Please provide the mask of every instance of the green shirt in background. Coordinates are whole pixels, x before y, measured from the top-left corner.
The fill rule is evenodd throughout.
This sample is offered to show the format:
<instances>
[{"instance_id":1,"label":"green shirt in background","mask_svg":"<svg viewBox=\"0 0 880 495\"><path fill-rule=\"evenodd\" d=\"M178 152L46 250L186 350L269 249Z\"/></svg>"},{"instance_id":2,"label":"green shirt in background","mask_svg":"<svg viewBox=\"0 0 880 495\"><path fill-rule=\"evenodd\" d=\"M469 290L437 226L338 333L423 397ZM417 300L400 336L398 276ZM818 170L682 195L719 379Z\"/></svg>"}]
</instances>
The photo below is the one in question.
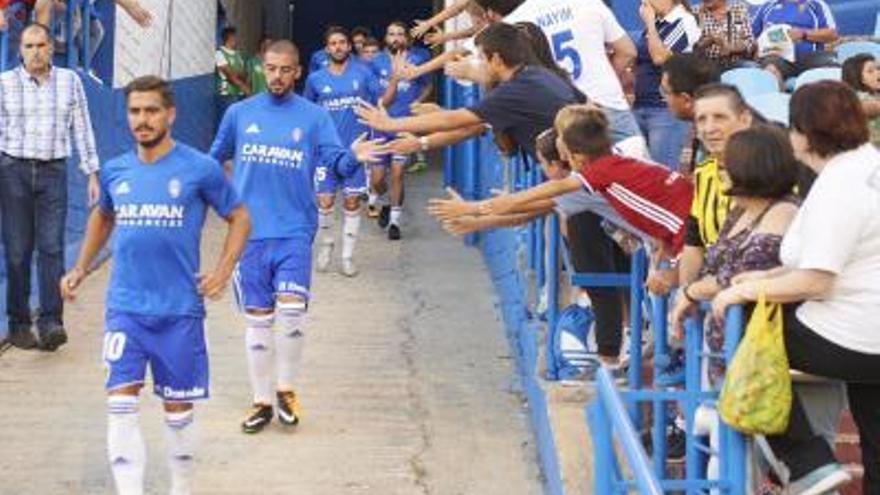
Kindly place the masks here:
<instances>
[{"instance_id":1,"label":"green shirt in background","mask_svg":"<svg viewBox=\"0 0 880 495\"><path fill-rule=\"evenodd\" d=\"M218 69L221 67L228 67L232 70L244 74L246 68L244 60L240 53L236 50L231 50L225 47L221 46L217 51L215 55L215 63L217 67L217 90L219 95L224 96L241 96L245 93L239 87L229 81L223 73Z\"/></svg>"},{"instance_id":2,"label":"green shirt in background","mask_svg":"<svg viewBox=\"0 0 880 495\"><path fill-rule=\"evenodd\" d=\"M263 62L259 56L251 56L247 62L247 69L251 88L253 95L267 90L267 83L263 65Z\"/></svg>"},{"instance_id":3,"label":"green shirt in background","mask_svg":"<svg viewBox=\"0 0 880 495\"><path fill-rule=\"evenodd\" d=\"M872 143L877 146L880 146L880 116L876 116L868 119L870 134L870 139ZM866 92L858 92L859 98L863 100L870 99L876 99L880 98L880 96L875 96L870 94Z\"/></svg>"}]
</instances>

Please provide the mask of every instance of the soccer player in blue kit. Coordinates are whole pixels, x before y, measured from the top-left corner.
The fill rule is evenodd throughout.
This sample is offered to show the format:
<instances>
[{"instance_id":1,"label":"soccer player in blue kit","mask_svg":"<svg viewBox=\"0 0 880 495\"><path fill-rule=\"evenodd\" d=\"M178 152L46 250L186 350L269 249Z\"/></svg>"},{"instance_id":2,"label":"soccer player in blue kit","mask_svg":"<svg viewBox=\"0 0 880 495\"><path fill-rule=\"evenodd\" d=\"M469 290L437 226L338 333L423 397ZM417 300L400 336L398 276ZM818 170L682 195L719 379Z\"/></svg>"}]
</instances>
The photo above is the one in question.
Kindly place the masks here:
<instances>
[{"instance_id":1,"label":"soccer player in blue kit","mask_svg":"<svg viewBox=\"0 0 880 495\"><path fill-rule=\"evenodd\" d=\"M112 246L114 261L107 297L103 357L107 370L108 456L119 495L142 495L146 447L139 427L138 396L149 363L154 393L162 399L173 495L189 495L195 454L193 401L209 397L208 355L205 342L203 297L218 298L228 282L250 233L249 215L216 160L172 139L170 129L176 115L171 85L152 75L133 80L125 90L129 125L138 148L108 162L100 173L101 194L98 206L90 213L85 239L75 266L60 281L62 296L71 301L98 252L115 230ZM214 270L199 275L201 232L209 206L228 222L228 231L220 258Z\"/></svg>"},{"instance_id":2,"label":"soccer player in blue kit","mask_svg":"<svg viewBox=\"0 0 880 495\"><path fill-rule=\"evenodd\" d=\"M394 21L387 26L385 39L386 49L371 61L377 77L384 91L381 99L391 117L407 117L411 115L411 105L425 101L432 91L432 84L426 75L410 81L403 78L402 64L417 66L427 61L428 52L412 50L407 25L399 21ZM381 228L387 227L389 239L398 241L401 237L400 220L403 209L404 186L403 182L408 156L394 154L384 161L382 166L371 167L371 191L370 205L381 205L378 221ZM387 167L391 168L390 205L385 197L389 189L386 183ZM396 135L382 135L388 139L395 139Z\"/></svg>"},{"instance_id":3,"label":"soccer player in blue kit","mask_svg":"<svg viewBox=\"0 0 880 495\"><path fill-rule=\"evenodd\" d=\"M382 91L372 72L352 57L352 47L347 30L338 26L331 26L324 35L325 45L331 61L327 67L309 75L305 84L303 96L326 109L332 117L343 144L348 146L369 129L359 122L354 112L360 101L375 102L378 93ZM360 212L361 196L367 193L366 173L364 168L359 168L354 175L343 178L326 166L320 163L316 173L319 215L317 270L322 272L329 270L335 237L333 226L335 201L337 189L342 188L344 199L344 210L341 273L352 278L358 273L352 257L360 226L361 216Z\"/></svg>"},{"instance_id":4,"label":"soccer player in blue kit","mask_svg":"<svg viewBox=\"0 0 880 495\"><path fill-rule=\"evenodd\" d=\"M289 426L299 424L302 413L294 388L300 365L305 332L304 319L310 296L312 243L317 229L318 211L314 186L316 169L320 166L344 178L354 175L367 163L376 161L385 148L378 140L368 141L361 137L347 149L341 143L332 118L327 110L292 92L301 71L298 48L291 42L282 39L269 46L263 61L269 90L232 105L224 116L210 153L221 162L234 158L233 183L252 215L253 231L235 274L236 294L246 320L246 351L253 394L253 407L241 425L244 433L257 433L269 424L274 414L273 405L277 401L279 422Z\"/></svg>"}]
</instances>

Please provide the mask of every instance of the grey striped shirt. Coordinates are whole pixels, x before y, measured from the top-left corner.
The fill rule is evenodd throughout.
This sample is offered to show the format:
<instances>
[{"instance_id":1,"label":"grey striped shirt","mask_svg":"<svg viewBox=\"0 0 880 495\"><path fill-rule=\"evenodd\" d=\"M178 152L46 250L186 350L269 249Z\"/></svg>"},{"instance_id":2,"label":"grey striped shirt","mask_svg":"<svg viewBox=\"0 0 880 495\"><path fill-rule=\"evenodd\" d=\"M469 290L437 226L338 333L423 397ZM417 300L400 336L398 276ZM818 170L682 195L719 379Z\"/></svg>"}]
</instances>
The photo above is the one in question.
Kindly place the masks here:
<instances>
[{"instance_id":1,"label":"grey striped shirt","mask_svg":"<svg viewBox=\"0 0 880 495\"><path fill-rule=\"evenodd\" d=\"M48 160L66 159L72 155L71 136L75 142L80 158L80 167L85 174L98 171L99 161L85 93L78 75L72 70L51 67L49 79L40 85L21 65L15 69L0 74L0 151L12 157L23 159Z\"/></svg>"}]
</instances>

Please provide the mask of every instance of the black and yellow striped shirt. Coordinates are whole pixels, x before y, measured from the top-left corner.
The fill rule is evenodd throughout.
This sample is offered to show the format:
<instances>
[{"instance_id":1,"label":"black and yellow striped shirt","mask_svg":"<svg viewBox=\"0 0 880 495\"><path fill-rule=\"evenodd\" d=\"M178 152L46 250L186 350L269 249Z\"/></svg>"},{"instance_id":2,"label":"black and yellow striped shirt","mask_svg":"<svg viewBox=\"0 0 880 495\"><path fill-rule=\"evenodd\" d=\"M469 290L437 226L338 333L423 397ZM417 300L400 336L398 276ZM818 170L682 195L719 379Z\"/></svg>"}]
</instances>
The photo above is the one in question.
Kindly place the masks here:
<instances>
[{"instance_id":1,"label":"black and yellow striped shirt","mask_svg":"<svg viewBox=\"0 0 880 495\"><path fill-rule=\"evenodd\" d=\"M722 184L720 179L718 161L714 158L708 158L697 165L693 175L695 186L694 195L686 240L686 245L700 247L708 247L716 242L730 207L730 198L722 192Z\"/></svg>"}]
</instances>

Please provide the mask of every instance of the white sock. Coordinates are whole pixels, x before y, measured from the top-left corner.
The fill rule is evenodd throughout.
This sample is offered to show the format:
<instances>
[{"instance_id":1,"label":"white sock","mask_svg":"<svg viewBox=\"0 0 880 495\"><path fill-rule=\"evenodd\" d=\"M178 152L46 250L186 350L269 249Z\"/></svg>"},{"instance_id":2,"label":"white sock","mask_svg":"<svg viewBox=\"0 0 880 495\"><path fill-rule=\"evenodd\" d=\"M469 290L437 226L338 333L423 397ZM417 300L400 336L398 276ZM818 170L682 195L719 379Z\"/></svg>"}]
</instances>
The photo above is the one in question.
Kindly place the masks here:
<instances>
[{"instance_id":1,"label":"white sock","mask_svg":"<svg viewBox=\"0 0 880 495\"><path fill-rule=\"evenodd\" d=\"M268 405L274 402L273 389L273 361L272 326L273 316L269 315L260 320L255 316L249 316L249 326L246 330L245 342L249 373L253 394L253 402Z\"/></svg>"},{"instance_id":2,"label":"white sock","mask_svg":"<svg viewBox=\"0 0 880 495\"><path fill-rule=\"evenodd\" d=\"M193 409L188 411L176 413L165 413L165 429L171 479L171 495L190 495L196 447L196 438Z\"/></svg>"},{"instance_id":3,"label":"white sock","mask_svg":"<svg viewBox=\"0 0 880 495\"><path fill-rule=\"evenodd\" d=\"M371 188L368 194L368 205L372 207L377 205L378 198L378 194L376 194Z\"/></svg>"},{"instance_id":4,"label":"white sock","mask_svg":"<svg viewBox=\"0 0 880 495\"><path fill-rule=\"evenodd\" d=\"M351 259L353 256L361 221L360 210L350 211L346 210L344 216L342 250L342 259Z\"/></svg>"},{"instance_id":5,"label":"white sock","mask_svg":"<svg viewBox=\"0 0 880 495\"><path fill-rule=\"evenodd\" d=\"M400 226L400 219L402 214L403 208L402 206L392 206L390 214L390 224Z\"/></svg>"},{"instance_id":6,"label":"white sock","mask_svg":"<svg viewBox=\"0 0 880 495\"><path fill-rule=\"evenodd\" d=\"M333 228L334 220L333 209L323 209L319 209L319 238L321 245L332 245L334 242L334 233Z\"/></svg>"},{"instance_id":7,"label":"white sock","mask_svg":"<svg viewBox=\"0 0 880 495\"><path fill-rule=\"evenodd\" d=\"M277 303L277 315L278 327L275 333L276 355L276 363L278 379L278 390L289 391L294 390L295 381L298 376L304 344L304 331L303 327L306 307L304 303Z\"/></svg>"},{"instance_id":8,"label":"white sock","mask_svg":"<svg viewBox=\"0 0 880 495\"><path fill-rule=\"evenodd\" d=\"M108 431L107 436L108 458L114 478L118 495L143 495L143 488L144 470L146 458L145 445L139 424L138 397L132 396L112 395L107 398L108 412Z\"/></svg>"}]
</instances>

